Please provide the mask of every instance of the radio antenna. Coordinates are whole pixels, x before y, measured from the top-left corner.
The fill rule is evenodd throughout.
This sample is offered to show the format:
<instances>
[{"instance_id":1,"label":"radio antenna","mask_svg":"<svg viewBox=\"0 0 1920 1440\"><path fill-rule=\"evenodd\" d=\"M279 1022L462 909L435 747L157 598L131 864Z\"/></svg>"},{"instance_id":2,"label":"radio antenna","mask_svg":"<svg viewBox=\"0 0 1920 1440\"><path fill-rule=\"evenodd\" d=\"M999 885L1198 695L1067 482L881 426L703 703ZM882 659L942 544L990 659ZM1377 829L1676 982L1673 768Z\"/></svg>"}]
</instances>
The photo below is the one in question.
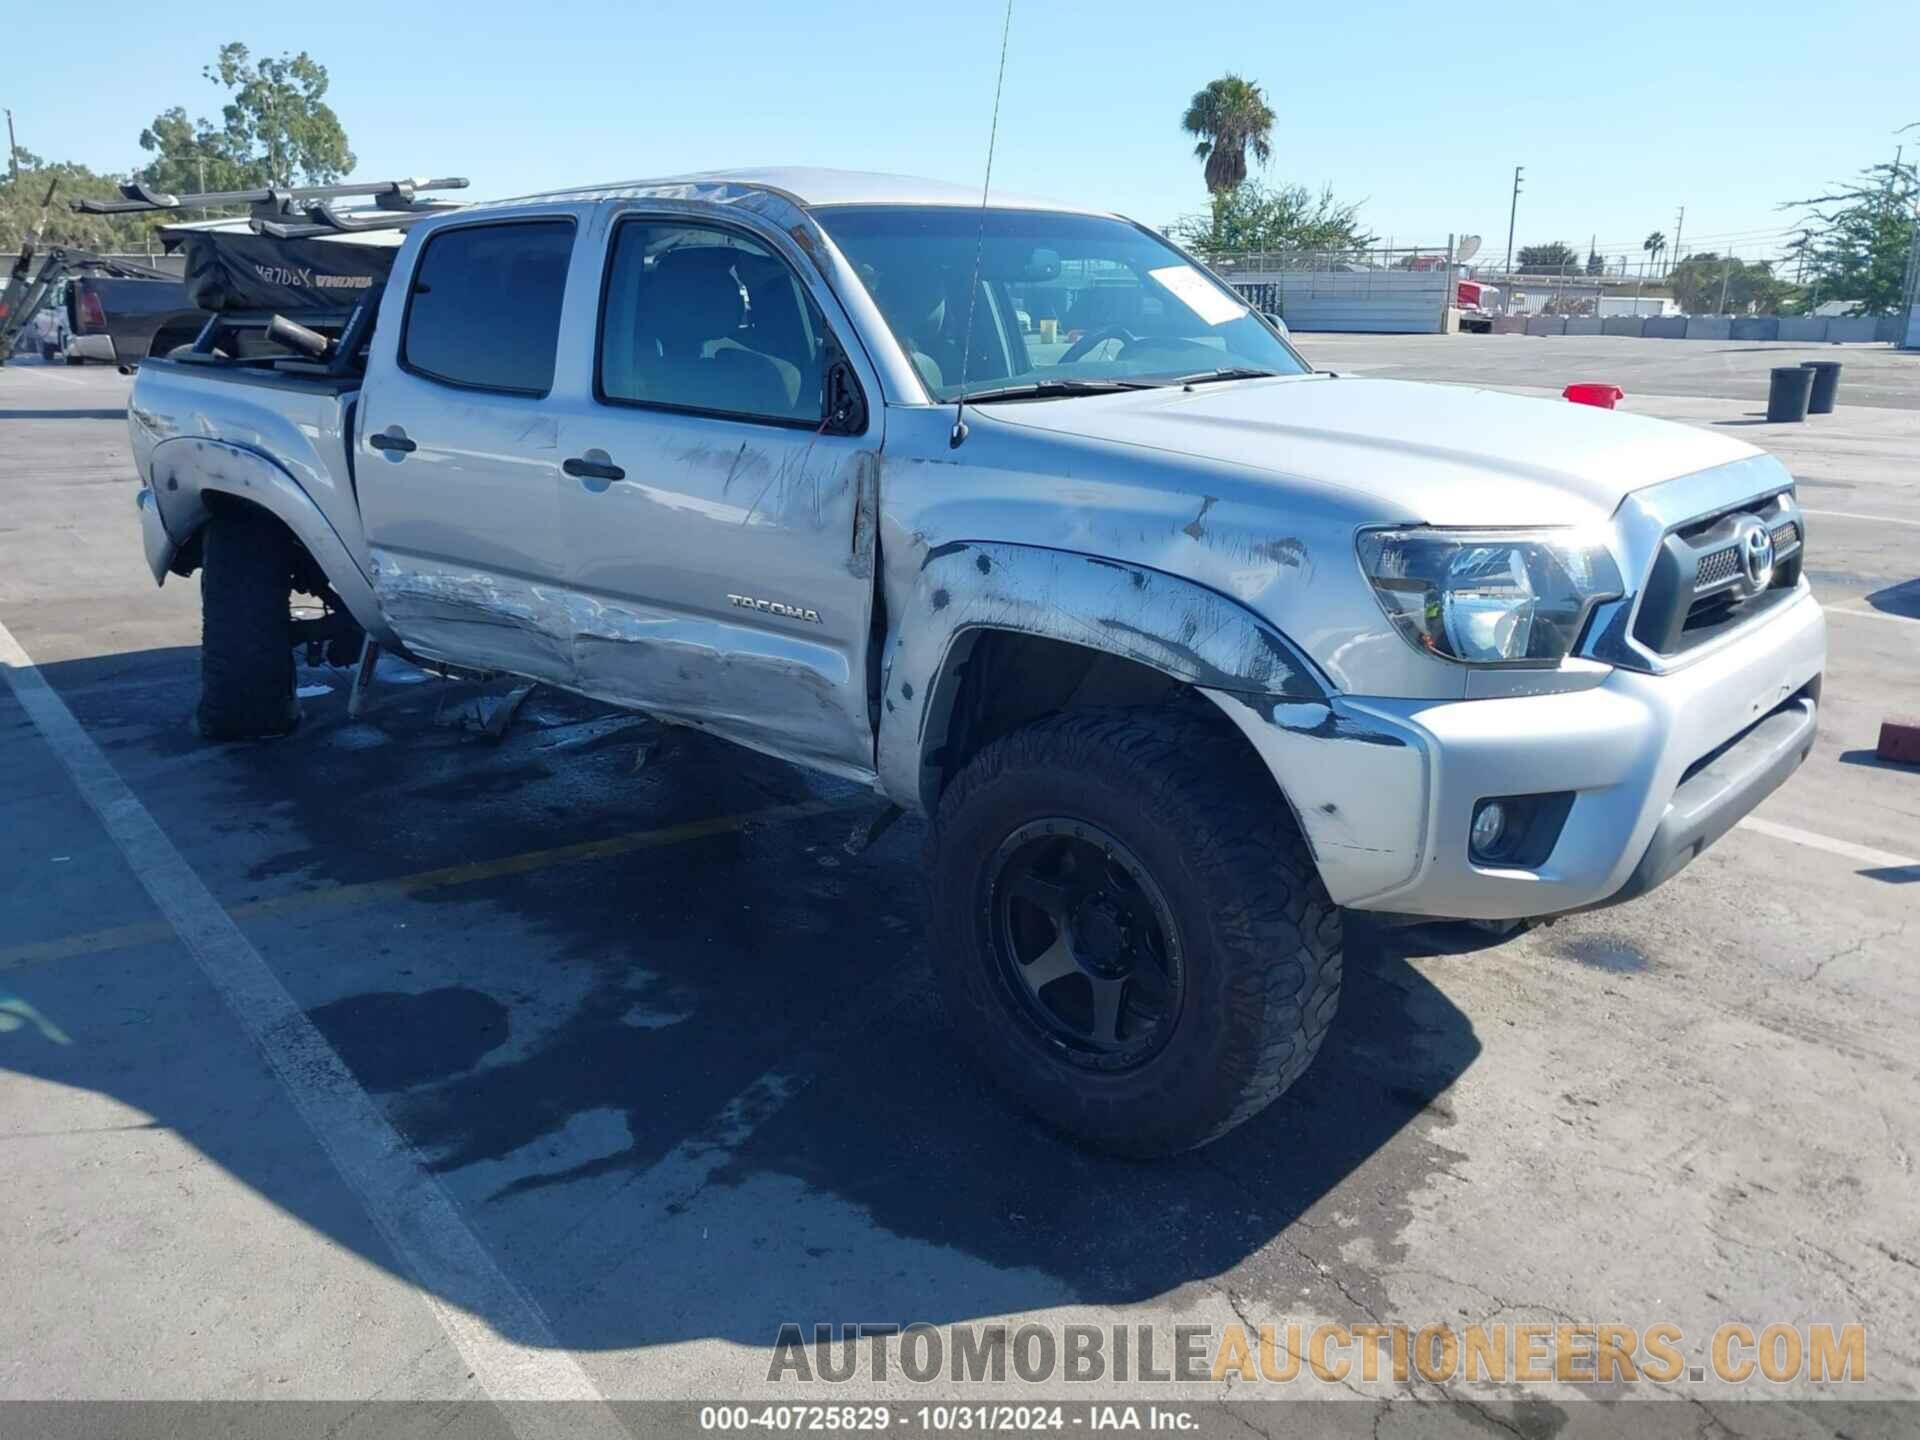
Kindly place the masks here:
<instances>
[{"instance_id":1,"label":"radio antenna","mask_svg":"<svg viewBox=\"0 0 1920 1440\"><path fill-rule=\"evenodd\" d=\"M1014 0L1007 0L1003 26L1002 42L992 115L973 271L969 290L967 316L963 334L962 360L955 418L949 441L950 448L957 448L967 438L968 430L964 418L965 385L970 358L972 332L983 258L985 224L997 134L998 115L1003 87Z\"/></svg>"}]
</instances>

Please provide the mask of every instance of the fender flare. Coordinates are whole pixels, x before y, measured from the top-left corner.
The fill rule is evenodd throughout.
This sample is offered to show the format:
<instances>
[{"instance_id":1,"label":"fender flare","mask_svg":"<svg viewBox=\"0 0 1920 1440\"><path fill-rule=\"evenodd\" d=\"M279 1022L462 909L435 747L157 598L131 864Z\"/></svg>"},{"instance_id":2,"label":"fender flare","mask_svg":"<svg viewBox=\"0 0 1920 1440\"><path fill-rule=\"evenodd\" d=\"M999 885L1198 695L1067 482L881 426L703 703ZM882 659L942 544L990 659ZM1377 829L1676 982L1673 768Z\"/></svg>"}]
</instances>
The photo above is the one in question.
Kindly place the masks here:
<instances>
[{"instance_id":1,"label":"fender flare","mask_svg":"<svg viewBox=\"0 0 1920 1440\"><path fill-rule=\"evenodd\" d=\"M198 534L210 517L207 495L230 495L262 508L280 520L307 550L355 620L374 639L391 644L395 639L381 613L369 578L320 507L287 472L262 454L230 443L189 436L166 439L154 447L150 460L151 490L169 544L162 553L148 555L157 581L163 581L180 551Z\"/></svg>"},{"instance_id":2,"label":"fender flare","mask_svg":"<svg viewBox=\"0 0 1920 1440\"><path fill-rule=\"evenodd\" d=\"M1239 602L1188 579L1131 563L1046 547L979 541L957 541L928 549L905 603L889 619L890 636L882 669L878 753L881 787L896 803L928 813L936 802L935 776L925 757L938 744L958 689L960 665L977 631L1000 631L1053 639L1128 659L1200 689L1237 693L1269 707L1281 701L1325 702L1332 690L1305 655L1280 632Z\"/></svg>"}]
</instances>

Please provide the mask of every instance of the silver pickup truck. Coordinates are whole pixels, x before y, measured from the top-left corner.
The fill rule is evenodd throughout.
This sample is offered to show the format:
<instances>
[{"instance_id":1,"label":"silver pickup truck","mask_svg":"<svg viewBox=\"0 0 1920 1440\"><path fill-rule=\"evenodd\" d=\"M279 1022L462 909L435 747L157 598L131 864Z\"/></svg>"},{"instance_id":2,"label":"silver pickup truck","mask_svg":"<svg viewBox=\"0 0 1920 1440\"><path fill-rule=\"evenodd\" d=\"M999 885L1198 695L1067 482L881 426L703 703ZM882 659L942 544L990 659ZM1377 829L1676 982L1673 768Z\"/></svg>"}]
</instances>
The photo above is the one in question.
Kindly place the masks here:
<instances>
[{"instance_id":1,"label":"silver pickup truck","mask_svg":"<svg viewBox=\"0 0 1920 1440\"><path fill-rule=\"evenodd\" d=\"M1806 526L1787 470L1730 438L1628 415L1478 390L1316 373L1273 325L1157 233L1114 216L886 175L738 171L539 195L427 218L407 234L376 314L296 359L224 359L218 335L141 369L129 406L147 554L156 579L200 572L204 609L202 733L221 740L293 727L291 591L317 595L344 625L421 662L527 676L860 782L931 822L932 962L953 1020L994 1077L1046 1120L1096 1146L1147 1155L1201 1144L1259 1110L1302 1074L1324 1039L1340 990L1343 911L1513 921L1622 902L1669 878L1791 774L1814 744L1825 623L1802 574Z\"/></svg>"}]
</instances>

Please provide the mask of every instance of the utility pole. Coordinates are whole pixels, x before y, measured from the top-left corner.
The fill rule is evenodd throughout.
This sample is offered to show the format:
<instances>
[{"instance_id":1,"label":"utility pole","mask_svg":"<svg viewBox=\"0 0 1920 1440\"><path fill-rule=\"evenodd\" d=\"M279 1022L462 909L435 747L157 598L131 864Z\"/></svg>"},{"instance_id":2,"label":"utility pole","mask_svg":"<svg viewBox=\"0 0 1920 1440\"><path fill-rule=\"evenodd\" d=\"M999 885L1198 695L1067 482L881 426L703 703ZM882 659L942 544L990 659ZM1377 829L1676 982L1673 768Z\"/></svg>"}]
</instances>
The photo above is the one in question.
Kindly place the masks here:
<instances>
[{"instance_id":1,"label":"utility pole","mask_svg":"<svg viewBox=\"0 0 1920 1440\"><path fill-rule=\"evenodd\" d=\"M1513 247L1515 228L1515 221L1517 217L1517 199L1522 187L1523 166L1516 166L1515 170L1510 215L1510 222L1505 271L1510 277L1513 272Z\"/></svg>"},{"instance_id":2,"label":"utility pole","mask_svg":"<svg viewBox=\"0 0 1920 1440\"><path fill-rule=\"evenodd\" d=\"M6 111L8 138L8 157L10 180L18 182L18 167L17 144L14 131L13 113L9 107Z\"/></svg>"},{"instance_id":3,"label":"utility pole","mask_svg":"<svg viewBox=\"0 0 1920 1440\"><path fill-rule=\"evenodd\" d=\"M1685 208L1683 204L1679 209L1676 221L1676 228L1673 246L1669 253L1673 256L1673 264L1679 263L1683 256L1680 246L1684 220Z\"/></svg>"},{"instance_id":4,"label":"utility pole","mask_svg":"<svg viewBox=\"0 0 1920 1440\"><path fill-rule=\"evenodd\" d=\"M1734 262L1732 250L1730 249L1725 263L1723 267L1723 281L1719 306L1716 313L1724 316L1727 312L1727 305L1728 287L1730 279L1731 267Z\"/></svg>"}]
</instances>

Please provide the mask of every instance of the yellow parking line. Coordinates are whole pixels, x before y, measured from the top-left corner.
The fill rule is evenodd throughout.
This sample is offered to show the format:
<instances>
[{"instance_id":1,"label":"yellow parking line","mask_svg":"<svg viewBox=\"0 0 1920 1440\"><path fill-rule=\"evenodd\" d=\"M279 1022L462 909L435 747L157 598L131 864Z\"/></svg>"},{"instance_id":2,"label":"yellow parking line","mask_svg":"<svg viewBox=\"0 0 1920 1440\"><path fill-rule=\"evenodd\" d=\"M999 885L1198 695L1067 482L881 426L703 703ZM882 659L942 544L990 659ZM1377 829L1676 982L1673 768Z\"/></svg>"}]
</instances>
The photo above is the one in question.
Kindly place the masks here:
<instances>
[{"instance_id":1,"label":"yellow parking line","mask_svg":"<svg viewBox=\"0 0 1920 1440\"><path fill-rule=\"evenodd\" d=\"M228 907L232 919L278 917L307 911L357 907L437 889L538 871L581 861L605 859L645 849L663 847L742 830L751 825L785 823L870 804L864 797L855 800L802 802L631 833L618 836L418 872L394 878L320 888ZM173 928L166 922L152 920L0 949L0 973L39 963L101 953L174 938Z\"/></svg>"}]
</instances>

